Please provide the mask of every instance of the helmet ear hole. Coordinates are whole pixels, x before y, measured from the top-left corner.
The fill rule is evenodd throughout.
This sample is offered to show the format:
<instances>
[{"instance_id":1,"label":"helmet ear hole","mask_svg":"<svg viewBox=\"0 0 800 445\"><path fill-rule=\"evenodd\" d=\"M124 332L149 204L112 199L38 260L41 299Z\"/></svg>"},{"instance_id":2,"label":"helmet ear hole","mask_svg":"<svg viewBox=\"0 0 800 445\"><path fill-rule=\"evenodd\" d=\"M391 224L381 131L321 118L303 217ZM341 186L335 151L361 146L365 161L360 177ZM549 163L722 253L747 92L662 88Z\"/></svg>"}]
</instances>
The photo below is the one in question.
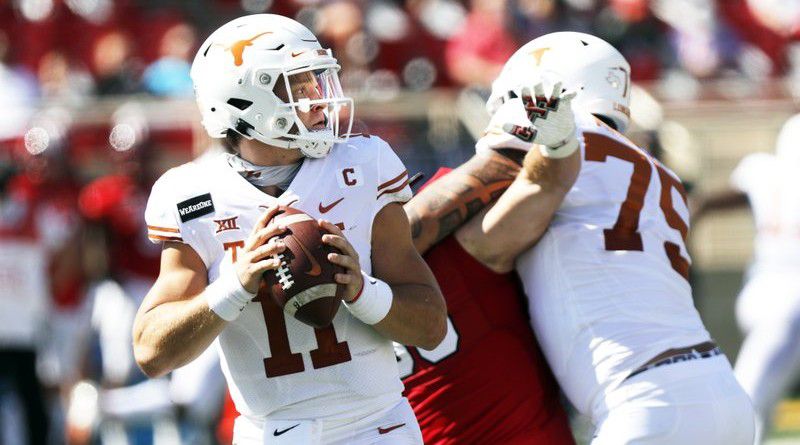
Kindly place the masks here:
<instances>
[{"instance_id":1,"label":"helmet ear hole","mask_svg":"<svg viewBox=\"0 0 800 445\"><path fill-rule=\"evenodd\" d=\"M246 99L234 98L230 98L226 103L238 109L243 111L250 107L253 103L252 101L244 100Z\"/></svg>"}]
</instances>

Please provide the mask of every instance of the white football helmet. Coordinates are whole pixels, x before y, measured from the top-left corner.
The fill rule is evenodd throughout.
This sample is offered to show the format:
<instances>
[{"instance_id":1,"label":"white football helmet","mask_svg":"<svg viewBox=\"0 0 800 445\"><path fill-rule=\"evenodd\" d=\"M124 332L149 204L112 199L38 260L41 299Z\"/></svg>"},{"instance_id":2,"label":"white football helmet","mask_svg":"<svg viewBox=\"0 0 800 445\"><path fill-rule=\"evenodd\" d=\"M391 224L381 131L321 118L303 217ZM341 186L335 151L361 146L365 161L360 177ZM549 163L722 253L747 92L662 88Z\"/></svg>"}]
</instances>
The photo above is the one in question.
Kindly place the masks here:
<instances>
[{"instance_id":1,"label":"white football helmet","mask_svg":"<svg viewBox=\"0 0 800 445\"><path fill-rule=\"evenodd\" d=\"M613 121L618 131L623 132L627 129L630 119L629 107L631 90L630 65L614 47L600 38L587 34L575 32L556 32L534 39L517 50L506 63L497 79L493 83L491 95L487 102L487 110L491 115L507 100L519 92L521 87L533 85L543 80L548 88L558 81L562 82L564 88L569 91L576 91L577 95L572 102L573 110L586 110L590 113L606 117Z\"/></svg>"},{"instance_id":2,"label":"white football helmet","mask_svg":"<svg viewBox=\"0 0 800 445\"><path fill-rule=\"evenodd\" d=\"M353 100L343 94L338 76L339 66L330 49L323 49L314 34L300 23L284 16L269 14L257 14L238 18L225 24L210 35L200 47L193 61L191 72L197 101L201 111L203 125L212 138L222 138L229 129L237 132L248 139L254 139L269 145L290 149L298 148L306 157L324 157L334 144L346 141L352 127ZM315 128L306 128L297 113L321 108L325 119ZM298 94L297 87L302 82L305 92Z\"/></svg>"}]
</instances>

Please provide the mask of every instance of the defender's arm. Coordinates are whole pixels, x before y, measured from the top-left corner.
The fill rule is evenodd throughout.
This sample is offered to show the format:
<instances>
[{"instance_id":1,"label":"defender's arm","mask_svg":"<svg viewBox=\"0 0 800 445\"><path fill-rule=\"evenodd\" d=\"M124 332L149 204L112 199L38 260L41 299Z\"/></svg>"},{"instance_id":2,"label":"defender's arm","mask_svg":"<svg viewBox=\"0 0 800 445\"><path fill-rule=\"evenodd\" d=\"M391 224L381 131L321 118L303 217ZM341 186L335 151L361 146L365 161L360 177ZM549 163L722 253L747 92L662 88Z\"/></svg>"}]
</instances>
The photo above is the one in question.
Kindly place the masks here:
<instances>
[{"instance_id":1,"label":"defender's arm","mask_svg":"<svg viewBox=\"0 0 800 445\"><path fill-rule=\"evenodd\" d=\"M549 97L544 96L544 83L540 82L530 87L524 87L519 90L518 98L506 101L496 115L507 112L518 117L501 124L504 131L520 140L531 144L523 162L523 168L513 183L492 208L473 220L455 235L465 249L485 265L499 272L510 271L515 257L533 245L540 238L576 180L580 169L580 144L577 133L575 116L570 106L577 92L563 90L560 82L556 82ZM524 111L524 119L519 116Z\"/></svg>"},{"instance_id":2,"label":"defender's arm","mask_svg":"<svg viewBox=\"0 0 800 445\"><path fill-rule=\"evenodd\" d=\"M512 270L514 258L533 245L542 236L566 195L574 184L580 169L580 149L567 157L560 159L543 157L539 150L531 150L526 156L522 169L513 183L492 208L470 221L456 233L457 239L466 250L485 265L498 272L506 272Z\"/></svg>"},{"instance_id":3,"label":"defender's arm","mask_svg":"<svg viewBox=\"0 0 800 445\"><path fill-rule=\"evenodd\" d=\"M418 253L423 254L435 244L450 234L496 199L506 189L511 185L519 170L523 152L516 150L499 150L479 153L441 179L433 183L424 189L404 206L411 228L413 243Z\"/></svg>"}]
</instances>

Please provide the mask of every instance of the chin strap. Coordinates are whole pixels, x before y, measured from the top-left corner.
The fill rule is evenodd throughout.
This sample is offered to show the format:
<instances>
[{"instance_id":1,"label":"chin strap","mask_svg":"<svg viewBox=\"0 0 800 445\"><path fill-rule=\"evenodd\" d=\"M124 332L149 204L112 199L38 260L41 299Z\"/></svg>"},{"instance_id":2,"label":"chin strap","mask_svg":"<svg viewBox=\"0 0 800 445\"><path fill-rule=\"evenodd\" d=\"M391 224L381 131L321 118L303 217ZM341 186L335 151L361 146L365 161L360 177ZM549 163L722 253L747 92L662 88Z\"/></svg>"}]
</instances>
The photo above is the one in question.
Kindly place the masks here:
<instances>
[{"instance_id":1,"label":"chin strap","mask_svg":"<svg viewBox=\"0 0 800 445\"><path fill-rule=\"evenodd\" d=\"M293 164L272 166L259 166L241 158L238 154L227 154L227 160L229 165L238 173L252 184L259 187L276 186L283 190L287 189L289 185L294 178L303 162L301 161Z\"/></svg>"}]
</instances>

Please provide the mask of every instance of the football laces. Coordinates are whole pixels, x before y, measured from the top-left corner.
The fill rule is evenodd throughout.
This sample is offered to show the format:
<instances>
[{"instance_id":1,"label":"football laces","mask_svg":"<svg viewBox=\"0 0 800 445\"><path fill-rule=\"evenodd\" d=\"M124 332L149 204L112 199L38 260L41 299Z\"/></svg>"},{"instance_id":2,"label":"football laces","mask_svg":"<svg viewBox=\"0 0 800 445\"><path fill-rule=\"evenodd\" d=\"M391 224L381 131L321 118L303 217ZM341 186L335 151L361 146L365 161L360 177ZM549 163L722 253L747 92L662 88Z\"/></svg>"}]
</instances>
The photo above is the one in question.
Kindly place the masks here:
<instances>
[{"instance_id":1,"label":"football laces","mask_svg":"<svg viewBox=\"0 0 800 445\"><path fill-rule=\"evenodd\" d=\"M286 262L284 254L273 254L273 258L279 261L279 267L275 270L275 274L281 287L284 291L292 287L294 283L293 277L291 271Z\"/></svg>"}]
</instances>

